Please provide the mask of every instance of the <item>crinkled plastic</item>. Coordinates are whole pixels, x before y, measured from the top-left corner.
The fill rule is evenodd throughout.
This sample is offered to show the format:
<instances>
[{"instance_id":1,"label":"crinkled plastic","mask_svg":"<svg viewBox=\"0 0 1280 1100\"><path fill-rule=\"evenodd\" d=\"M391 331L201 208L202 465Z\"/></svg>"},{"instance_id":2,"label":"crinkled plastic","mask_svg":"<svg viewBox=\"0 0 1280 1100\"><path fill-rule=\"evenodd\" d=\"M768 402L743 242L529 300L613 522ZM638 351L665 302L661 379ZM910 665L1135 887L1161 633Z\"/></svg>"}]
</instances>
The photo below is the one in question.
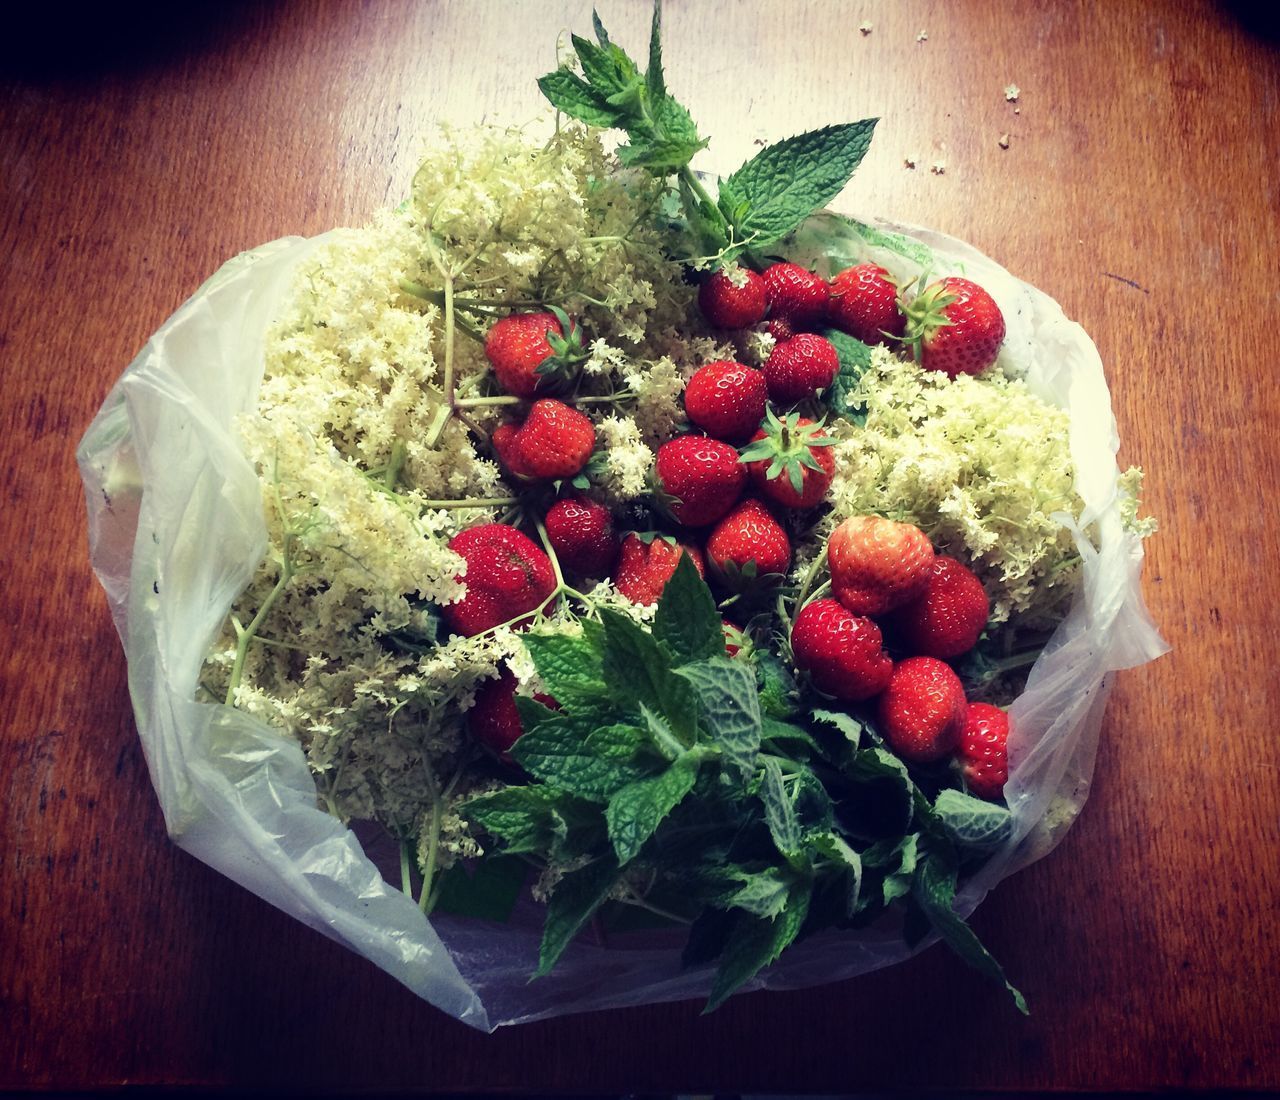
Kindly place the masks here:
<instances>
[{"instance_id":1,"label":"crinkled plastic","mask_svg":"<svg viewBox=\"0 0 1280 1100\"><path fill-rule=\"evenodd\" d=\"M711 968L680 970L677 933L651 932L616 935L607 946L579 938L549 977L530 983L540 932L539 908L525 897L508 923L423 914L412 900L388 883L353 832L318 807L315 786L298 743L232 707L195 702L198 673L232 603L251 578L267 548L259 482L237 444L232 421L254 405L263 370L265 332L288 290L291 272L324 238L274 241L228 262L160 328L115 385L82 441L77 455L85 484L93 565L106 591L127 658L130 690L142 744L169 833L181 847L303 922L354 949L448 1014L482 1030L565 1013L705 996ZM1003 309L1009 330L1002 365L1070 414L1072 452L1086 512L1075 534L1085 561L1083 588L1012 708L1011 774L1006 793L1015 823L1010 840L966 886L956 905L966 915L1000 879L1051 851L1075 818L1087 796L1111 673L1153 659L1167 649L1147 613L1140 594L1141 541L1122 527L1117 486L1117 433L1101 361L1089 337L1051 300L965 244L935 232L877 223L872 232L829 213L812 218L792 242L792 258L830 269L873 258L902 279L928 262L936 275L959 270L985 285ZM837 980L901 961L911 954L890 920L859 933L831 932L804 940L745 988L795 988Z\"/></svg>"}]
</instances>

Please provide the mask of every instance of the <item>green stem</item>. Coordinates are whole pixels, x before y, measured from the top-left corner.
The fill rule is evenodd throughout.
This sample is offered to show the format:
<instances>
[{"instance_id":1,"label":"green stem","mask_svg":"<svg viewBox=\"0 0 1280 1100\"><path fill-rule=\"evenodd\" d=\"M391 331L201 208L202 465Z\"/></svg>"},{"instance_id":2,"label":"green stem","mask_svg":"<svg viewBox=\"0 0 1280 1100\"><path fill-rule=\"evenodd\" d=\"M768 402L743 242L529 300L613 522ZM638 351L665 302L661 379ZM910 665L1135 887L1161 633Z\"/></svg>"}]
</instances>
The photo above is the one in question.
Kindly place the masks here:
<instances>
[{"instance_id":1,"label":"green stem","mask_svg":"<svg viewBox=\"0 0 1280 1100\"><path fill-rule=\"evenodd\" d=\"M289 553L291 537L286 534L282 551L281 573L276 583L261 605L248 627L242 628L235 624L238 637L236 651L225 700L226 706L233 706L235 694L240 685L248 649L263 622L293 576L293 567Z\"/></svg>"},{"instance_id":2,"label":"green stem","mask_svg":"<svg viewBox=\"0 0 1280 1100\"><path fill-rule=\"evenodd\" d=\"M456 500L428 500L421 502L423 508L442 509L494 508L509 506L518 503L518 498L512 497L494 497L490 498L475 498Z\"/></svg>"},{"instance_id":3,"label":"green stem","mask_svg":"<svg viewBox=\"0 0 1280 1100\"><path fill-rule=\"evenodd\" d=\"M508 395L499 396L455 398L454 408L464 408L511 405L519 404L521 399L517 397Z\"/></svg>"},{"instance_id":4,"label":"green stem","mask_svg":"<svg viewBox=\"0 0 1280 1100\"><path fill-rule=\"evenodd\" d=\"M828 554L828 544L824 542L823 547L806 572L805 576L797 595L791 620L793 626L795 618L803 608L813 583L820 569L825 565Z\"/></svg>"},{"instance_id":5,"label":"green stem","mask_svg":"<svg viewBox=\"0 0 1280 1100\"><path fill-rule=\"evenodd\" d=\"M429 915L435 903L435 875L443 817L443 803L438 791L434 791L429 829L427 856L423 871L423 882L419 905L422 911Z\"/></svg>"},{"instance_id":6,"label":"green stem","mask_svg":"<svg viewBox=\"0 0 1280 1100\"><path fill-rule=\"evenodd\" d=\"M412 892L410 850L408 842L402 840L400 846L400 868L402 883L402 892L412 898Z\"/></svg>"},{"instance_id":7,"label":"green stem","mask_svg":"<svg viewBox=\"0 0 1280 1100\"><path fill-rule=\"evenodd\" d=\"M407 451L407 446L403 439L397 439L394 443L388 465L385 472L383 483L384 487L389 490L394 490L405 462Z\"/></svg>"}]
</instances>

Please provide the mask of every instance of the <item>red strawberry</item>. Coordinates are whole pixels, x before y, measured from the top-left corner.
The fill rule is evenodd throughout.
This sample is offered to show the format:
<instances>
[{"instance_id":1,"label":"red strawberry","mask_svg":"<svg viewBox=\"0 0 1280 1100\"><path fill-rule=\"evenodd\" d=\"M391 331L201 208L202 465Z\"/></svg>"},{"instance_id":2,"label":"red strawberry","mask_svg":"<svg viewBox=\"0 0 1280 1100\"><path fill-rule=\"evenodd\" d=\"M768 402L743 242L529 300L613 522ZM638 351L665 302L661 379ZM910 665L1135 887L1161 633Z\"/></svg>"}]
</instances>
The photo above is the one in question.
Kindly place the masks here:
<instances>
[{"instance_id":1,"label":"red strawberry","mask_svg":"<svg viewBox=\"0 0 1280 1100\"><path fill-rule=\"evenodd\" d=\"M878 704L879 731L892 750L906 761L917 763L928 763L939 760L950 754L959 742L966 715L966 702L962 685L956 673L943 661L929 657L911 657L896 665Z\"/></svg>"},{"instance_id":2,"label":"red strawberry","mask_svg":"<svg viewBox=\"0 0 1280 1100\"><path fill-rule=\"evenodd\" d=\"M937 370L953 378L960 374L979 375L995 362L1006 331L1005 321L999 307L985 290L969 280L959 277L949 277L933 283L921 290L906 308L907 320L904 338L912 347L916 359L923 367Z\"/></svg>"},{"instance_id":3,"label":"red strawberry","mask_svg":"<svg viewBox=\"0 0 1280 1100\"><path fill-rule=\"evenodd\" d=\"M510 671L504 669L497 679L486 681L477 691L473 706L467 713L468 727L473 737L508 764L515 763L509 751L524 731L515 700L516 680ZM555 699L539 692L532 697L553 709L559 709Z\"/></svg>"},{"instance_id":4,"label":"red strawberry","mask_svg":"<svg viewBox=\"0 0 1280 1100\"><path fill-rule=\"evenodd\" d=\"M466 592L461 600L443 605L442 612L450 627L459 634L469 637L534 611L545 604L557 586L548 556L525 535L513 527L501 524L485 524L462 531L451 539L448 546L464 559Z\"/></svg>"},{"instance_id":5,"label":"red strawberry","mask_svg":"<svg viewBox=\"0 0 1280 1100\"><path fill-rule=\"evenodd\" d=\"M524 462L517 440L519 430L517 425L504 422L493 431L491 442L502 464L511 475L522 480L531 480L532 476Z\"/></svg>"},{"instance_id":6,"label":"red strawberry","mask_svg":"<svg viewBox=\"0 0 1280 1100\"><path fill-rule=\"evenodd\" d=\"M815 686L821 691L836 698L853 701L865 700L879 694L888 685L894 664L883 649L881 631L869 618L853 615L836 600L826 598L811 601L797 615L791 637L792 650L797 667L808 672Z\"/></svg>"},{"instance_id":7,"label":"red strawberry","mask_svg":"<svg viewBox=\"0 0 1280 1100\"><path fill-rule=\"evenodd\" d=\"M898 288L885 269L873 263L863 263L839 272L832 281L827 316L831 325L869 345L886 343L889 337L900 337L907 322L898 304Z\"/></svg>"},{"instance_id":8,"label":"red strawberry","mask_svg":"<svg viewBox=\"0 0 1280 1100\"><path fill-rule=\"evenodd\" d=\"M684 395L685 409L690 421L713 437L738 444L751 436L764 417L767 400L767 390L763 374L759 370L731 361L720 361L707 364L696 371L687 384Z\"/></svg>"},{"instance_id":9,"label":"red strawberry","mask_svg":"<svg viewBox=\"0 0 1280 1100\"><path fill-rule=\"evenodd\" d=\"M911 601L925 590L935 555L928 538L916 527L876 516L858 516L843 520L828 540L828 562L834 596L854 614L877 616Z\"/></svg>"},{"instance_id":10,"label":"red strawberry","mask_svg":"<svg viewBox=\"0 0 1280 1100\"><path fill-rule=\"evenodd\" d=\"M776 403L789 406L807 398L813 397L821 390L831 385L839 368L839 357L833 345L821 336L808 333L802 333L776 345L764 365L763 370L770 398Z\"/></svg>"},{"instance_id":11,"label":"red strawberry","mask_svg":"<svg viewBox=\"0 0 1280 1100\"><path fill-rule=\"evenodd\" d=\"M647 605L656 603L676 569L683 554L689 554L700 576L705 576L705 566L702 553L695 547L660 536L645 537L631 532L624 539L621 548L615 582L618 591L634 604Z\"/></svg>"},{"instance_id":12,"label":"red strawberry","mask_svg":"<svg viewBox=\"0 0 1280 1100\"><path fill-rule=\"evenodd\" d=\"M730 268L719 269L701 284L698 298L700 309L710 324L719 329L741 329L755 324L763 319L767 306L765 281L754 271L734 265Z\"/></svg>"},{"instance_id":13,"label":"red strawberry","mask_svg":"<svg viewBox=\"0 0 1280 1100\"><path fill-rule=\"evenodd\" d=\"M969 567L950 557L937 555L928 576L926 587L921 595L893 613L891 622L895 633L911 653L942 658L955 657L973 648L986 625L990 612L990 602L981 582Z\"/></svg>"},{"instance_id":14,"label":"red strawberry","mask_svg":"<svg viewBox=\"0 0 1280 1100\"><path fill-rule=\"evenodd\" d=\"M747 499L737 506L715 526L706 543L707 556L718 576L732 584L745 574L745 579L785 573L791 562L791 545L786 533L766 507L757 499Z\"/></svg>"},{"instance_id":15,"label":"red strawberry","mask_svg":"<svg viewBox=\"0 0 1280 1100\"><path fill-rule=\"evenodd\" d=\"M600 578L608 575L618 555L618 541L614 531L611 512L604 505L586 498L572 497L558 500L546 513L545 524L549 540L562 567L572 574Z\"/></svg>"},{"instance_id":16,"label":"red strawberry","mask_svg":"<svg viewBox=\"0 0 1280 1100\"><path fill-rule=\"evenodd\" d=\"M997 707L981 703L973 703L968 706L956 757L961 766L969 792L980 798L994 800L1001 799L1008 776L1007 742L1009 731L1009 720L1006 712Z\"/></svg>"},{"instance_id":17,"label":"red strawberry","mask_svg":"<svg viewBox=\"0 0 1280 1100\"><path fill-rule=\"evenodd\" d=\"M595 428L593 422L584 414L555 399L540 399L533 404L526 419L511 439L512 458L507 463L519 462L519 468L513 470L534 478L547 479L561 479L572 478L581 471L589 459L595 446ZM495 447L502 451L495 438Z\"/></svg>"},{"instance_id":18,"label":"red strawberry","mask_svg":"<svg viewBox=\"0 0 1280 1100\"><path fill-rule=\"evenodd\" d=\"M740 628L726 619L722 619L722 628L725 640L725 650L728 657L733 658L739 655L750 656L754 648L750 637Z\"/></svg>"},{"instance_id":19,"label":"red strawberry","mask_svg":"<svg viewBox=\"0 0 1280 1100\"><path fill-rule=\"evenodd\" d=\"M520 397L531 398L538 391L549 391L571 374L576 363L586 357L580 329L559 310L552 312L514 314L498 320L490 329L485 339L485 353L493 368L499 384L506 392Z\"/></svg>"},{"instance_id":20,"label":"red strawberry","mask_svg":"<svg viewBox=\"0 0 1280 1100\"><path fill-rule=\"evenodd\" d=\"M766 332L774 339L775 345L791 339L796 335L796 330L790 318L786 317L770 318L765 328Z\"/></svg>"},{"instance_id":21,"label":"red strawberry","mask_svg":"<svg viewBox=\"0 0 1280 1100\"><path fill-rule=\"evenodd\" d=\"M835 460L830 448L835 441L821 431L821 424L793 413L780 420L770 409L764 425L741 455L757 491L774 503L788 508L810 508L822 501L833 477Z\"/></svg>"},{"instance_id":22,"label":"red strawberry","mask_svg":"<svg viewBox=\"0 0 1280 1100\"><path fill-rule=\"evenodd\" d=\"M819 276L796 264L784 262L771 265L763 273L770 319L786 318L794 329L803 329L819 323L825 315L830 292L828 284Z\"/></svg>"},{"instance_id":23,"label":"red strawberry","mask_svg":"<svg viewBox=\"0 0 1280 1100\"><path fill-rule=\"evenodd\" d=\"M702 436L682 435L668 441L658 449L655 460L656 495L660 505L676 522L693 527L708 525L722 518L740 500L747 478L746 470L738 461L737 451L727 443Z\"/></svg>"}]
</instances>

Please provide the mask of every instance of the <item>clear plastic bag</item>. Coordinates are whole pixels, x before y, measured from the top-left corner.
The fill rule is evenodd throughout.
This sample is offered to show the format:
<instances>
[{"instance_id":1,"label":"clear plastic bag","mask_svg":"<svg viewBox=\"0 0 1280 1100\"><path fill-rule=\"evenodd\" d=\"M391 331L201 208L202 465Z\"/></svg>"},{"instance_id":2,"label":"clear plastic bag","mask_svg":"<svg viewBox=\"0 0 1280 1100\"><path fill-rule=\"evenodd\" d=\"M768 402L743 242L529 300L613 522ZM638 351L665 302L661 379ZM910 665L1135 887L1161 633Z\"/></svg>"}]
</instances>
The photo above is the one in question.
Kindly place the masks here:
<instances>
[{"instance_id":1,"label":"clear plastic bag","mask_svg":"<svg viewBox=\"0 0 1280 1100\"><path fill-rule=\"evenodd\" d=\"M438 1008L480 1030L572 1012L704 996L711 968L680 970L677 935L661 932L625 934L606 946L579 938L548 977L530 984L541 927L539 909L526 897L506 924L438 915L429 921L412 900L387 882L354 833L317 806L316 788L298 743L234 708L194 701L201 665L235 598L251 578L267 547L259 482L236 442L233 419L254 405L263 370L265 334L298 265L324 238L275 241L229 261L160 328L113 388L80 444L78 458L86 489L92 562L106 592L127 655L130 690L144 751L170 835L181 847L301 921L360 952ZM1053 301L966 245L941 234L879 223L871 231L825 213L811 220L793 243L793 259L831 266L875 258L901 278L919 271L918 245L930 250L935 274L959 269L981 282L998 301L1009 325L1003 363L1044 397L1069 411L1078 489L1087 507L1075 535L1084 559L1083 587L1011 710L1014 730L1007 796L1015 824L1009 842L966 884L956 907L967 915L998 880L1049 852L1074 820L1087 795L1111 673L1154 658L1166 650L1143 605L1140 591L1141 541L1121 525L1115 456L1118 441L1102 364L1090 339ZM903 960L913 953L889 923L856 934L829 932L804 941L744 988L794 988L838 980Z\"/></svg>"}]
</instances>

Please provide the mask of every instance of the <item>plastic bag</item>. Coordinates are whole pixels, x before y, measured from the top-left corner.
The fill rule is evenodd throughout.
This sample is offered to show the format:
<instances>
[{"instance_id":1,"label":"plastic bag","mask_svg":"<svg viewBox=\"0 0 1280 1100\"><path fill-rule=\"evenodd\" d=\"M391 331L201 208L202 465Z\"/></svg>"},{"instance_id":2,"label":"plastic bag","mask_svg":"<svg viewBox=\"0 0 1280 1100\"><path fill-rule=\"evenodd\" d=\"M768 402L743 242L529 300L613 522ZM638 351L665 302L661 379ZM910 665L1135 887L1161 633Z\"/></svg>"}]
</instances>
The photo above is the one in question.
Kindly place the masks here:
<instances>
[{"instance_id":1,"label":"plastic bag","mask_svg":"<svg viewBox=\"0 0 1280 1100\"><path fill-rule=\"evenodd\" d=\"M288 290L291 272L324 238L274 241L228 262L153 336L108 396L77 451L86 491L92 563L107 593L126 654L131 695L146 759L170 834L181 847L310 926L352 947L444 1012L480 1029L586 1010L704 996L712 968L680 970L678 933L627 933L606 947L578 938L550 976L529 984L540 936L540 910L525 896L507 923L422 914L415 902L388 883L353 832L317 806L316 788L298 743L232 707L194 702L201 665L235 598L251 578L266 549L259 482L235 441L233 419L253 407L262 375L266 329ZM1009 841L965 887L956 905L966 916L997 881L1047 853L1062 838L1087 796L1111 672L1150 660L1166 650L1142 603L1139 585L1142 543L1120 523L1115 456L1118 442L1102 365L1091 340L1053 301L964 244L941 234L879 223L870 228L825 213L812 218L792 242L792 258L830 267L874 258L902 278L930 262L936 275L960 270L981 282L999 302L1009 327L1002 364L1070 414L1072 453L1086 510L1080 528L1096 525L1097 546L1075 531L1084 560L1083 588L1012 708L1011 774L1006 790L1015 825ZM903 960L913 953L887 923L856 934L829 932L802 941L745 988L794 988L838 980Z\"/></svg>"}]
</instances>

